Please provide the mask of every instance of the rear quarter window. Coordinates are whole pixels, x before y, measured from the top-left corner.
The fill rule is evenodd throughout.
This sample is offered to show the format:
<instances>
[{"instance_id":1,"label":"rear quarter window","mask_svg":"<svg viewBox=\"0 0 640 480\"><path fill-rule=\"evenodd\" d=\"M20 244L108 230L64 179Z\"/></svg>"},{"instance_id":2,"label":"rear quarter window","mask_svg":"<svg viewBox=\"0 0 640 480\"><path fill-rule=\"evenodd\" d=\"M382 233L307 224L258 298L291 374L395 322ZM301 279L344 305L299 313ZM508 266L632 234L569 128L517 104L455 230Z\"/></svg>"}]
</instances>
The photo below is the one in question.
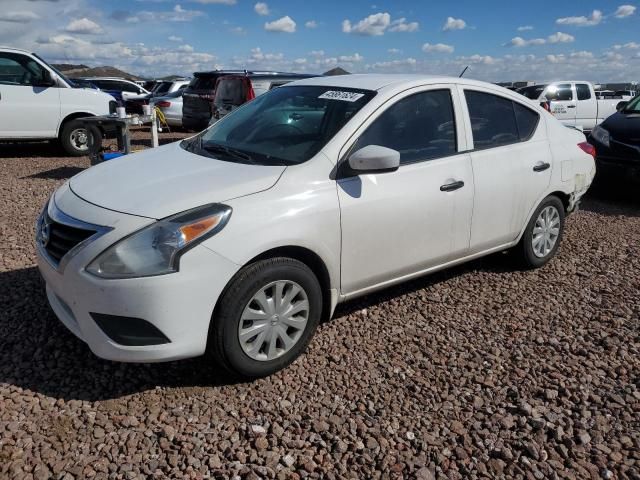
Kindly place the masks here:
<instances>
[{"instance_id":1,"label":"rear quarter window","mask_svg":"<svg viewBox=\"0 0 640 480\"><path fill-rule=\"evenodd\" d=\"M527 141L533 136L538 126L540 117L538 113L516 102L513 102L516 119L519 135L519 139L522 141Z\"/></svg>"}]
</instances>

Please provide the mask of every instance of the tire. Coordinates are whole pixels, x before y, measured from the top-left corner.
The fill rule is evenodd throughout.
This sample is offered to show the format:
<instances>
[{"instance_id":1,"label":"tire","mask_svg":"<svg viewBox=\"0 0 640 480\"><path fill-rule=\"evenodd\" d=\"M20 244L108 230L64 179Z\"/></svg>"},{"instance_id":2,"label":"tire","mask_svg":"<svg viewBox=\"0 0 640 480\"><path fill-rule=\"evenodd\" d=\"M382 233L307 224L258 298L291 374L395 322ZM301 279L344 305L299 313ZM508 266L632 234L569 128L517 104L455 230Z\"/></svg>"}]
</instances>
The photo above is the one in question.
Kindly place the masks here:
<instances>
[{"instance_id":1,"label":"tire","mask_svg":"<svg viewBox=\"0 0 640 480\"><path fill-rule=\"evenodd\" d=\"M565 219L565 209L561 200L555 196L548 196L541 203L533 214L528 224L519 244L514 251L525 268L533 269L541 267L554 257L561 242L564 229ZM547 212L549 222L546 221L543 212ZM534 248L534 238L539 238L538 242ZM538 232L541 227L543 232Z\"/></svg>"},{"instance_id":2,"label":"tire","mask_svg":"<svg viewBox=\"0 0 640 480\"><path fill-rule=\"evenodd\" d=\"M59 139L63 150L69 155L74 157L87 155L90 153L89 148L89 135L93 136L96 144L101 143L101 134L98 128L94 126L86 128L84 123L79 120L75 119L69 121L64 124L61 130Z\"/></svg>"},{"instance_id":3,"label":"tire","mask_svg":"<svg viewBox=\"0 0 640 480\"><path fill-rule=\"evenodd\" d=\"M322 291L319 281L310 268L300 261L285 257L276 257L251 264L241 270L232 280L223 293L214 314L209 331L208 354L234 376L251 379L270 375L286 367L298 357L306 348L316 329L321 317L323 304ZM292 308L303 309L291 317L284 315L283 311L273 309L264 303L270 298L272 302L277 298L285 300L292 294L289 304ZM290 347L285 346L283 332L289 340L294 340ZM301 329L302 321L306 314L306 323ZM271 338L271 332L276 332L276 336ZM302 290L296 294L296 286ZM305 298L308 309L304 309ZM246 318L253 317L255 322ZM269 348L273 342L273 351Z\"/></svg>"}]
</instances>

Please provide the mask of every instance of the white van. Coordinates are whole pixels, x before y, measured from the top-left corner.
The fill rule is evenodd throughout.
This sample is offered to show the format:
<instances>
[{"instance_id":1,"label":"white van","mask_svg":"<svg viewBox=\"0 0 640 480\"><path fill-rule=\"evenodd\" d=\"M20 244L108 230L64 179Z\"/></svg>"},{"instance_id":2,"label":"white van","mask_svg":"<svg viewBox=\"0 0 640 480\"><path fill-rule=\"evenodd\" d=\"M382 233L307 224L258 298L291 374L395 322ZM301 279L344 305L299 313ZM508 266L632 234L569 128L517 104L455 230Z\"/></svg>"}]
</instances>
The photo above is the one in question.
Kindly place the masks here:
<instances>
[{"instance_id":1,"label":"white van","mask_svg":"<svg viewBox=\"0 0 640 480\"><path fill-rule=\"evenodd\" d=\"M77 88L74 83L34 53L11 48L0 47L0 140L22 140L59 139L64 149L69 155L78 156L88 154L88 134L79 118L98 115L105 115L115 112L116 102L112 96L95 89Z\"/></svg>"}]
</instances>

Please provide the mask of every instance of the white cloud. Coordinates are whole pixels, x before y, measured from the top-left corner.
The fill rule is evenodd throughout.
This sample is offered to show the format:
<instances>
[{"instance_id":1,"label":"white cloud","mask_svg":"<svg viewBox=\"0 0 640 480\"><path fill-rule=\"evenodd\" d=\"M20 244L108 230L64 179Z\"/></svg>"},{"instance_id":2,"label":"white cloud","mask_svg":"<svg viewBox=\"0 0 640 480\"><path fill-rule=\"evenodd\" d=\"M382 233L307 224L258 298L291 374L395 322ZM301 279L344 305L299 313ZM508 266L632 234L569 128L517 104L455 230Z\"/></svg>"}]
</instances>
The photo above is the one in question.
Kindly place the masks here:
<instances>
[{"instance_id":1,"label":"white cloud","mask_svg":"<svg viewBox=\"0 0 640 480\"><path fill-rule=\"evenodd\" d=\"M497 61L494 57L490 56L485 56L477 54L467 57L459 57L462 59L466 59L469 63L476 64L492 65L496 63Z\"/></svg>"},{"instance_id":2,"label":"white cloud","mask_svg":"<svg viewBox=\"0 0 640 480\"><path fill-rule=\"evenodd\" d=\"M229 28L229 32L236 35L244 35L248 32L242 27L240 26L237 26Z\"/></svg>"},{"instance_id":3,"label":"white cloud","mask_svg":"<svg viewBox=\"0 0 640 480\"><path fill-rule=\"evenodd\" d=\"M386 13L378 13L370 15L354 25L347 19L342 22L342 29L344 33L351 33L368 36L382 36L391 23L391 18L390 14L385 12Z\"/></svg>"},{"instance_id":4,"label":"white cloud","mask_svg":"<svg viewBox=\"0 0 640 480\"><path fill-rule=\"evenodd\" d=\"M436 52L437 53L453 53L455 49L453 46L441 43L433 44L425 43L422 47L423 52L428 53Z\"/></svg>"},{"instance_id":5,"label":"white cloud","mask_svg":"<svg viewBox=\"0 0 640 480\"><path fill-rule=\"evenodd\" d=\"M405 17L392 21L389 30L391 32L414 32L418 30L419 26L418 22L407 22Z\"/></svg>"},{"instance_id":6,"label":"white cloud","mask_svg":"<svg viewBox=\"0 0 640 480\"><path fill-rule=\"evenodd\" d=\"M218 4L231 5L235 5L237 2L237 0L189 0L191 1L202 4Z\"/></svg>"},{"instance_id":7,"label":"white cloud","mask_svg":"<svg viewBox=\"0 0 640 480\"><path fill-rule=\"evenodd\" d=\"M386 51L389 53L395 55L402 53L402 50L395 48L390 48Z\"/></svg>"},{"instance_id":8,"label":"white cloud","mask_svg":"<svg viewBox=\"0 0 640 480\"><path fill-rule=\"evenodd\" d=\"M408 58L389 61L377 62L372 64L368 64L364 67L368 70L385 71L397 72L408 69L414 71L418 61L414 58L408 57Z\"/></svg>"},{"instance_id":9,"label":"white cloud","mask_svg":"<svg viewBox=\"0 0 640 480\"><path fill-rule=\"evenodd\" d=\"M261 2L259 2L254 5L254 10L258 15L265 16L269 15L270 11L268 6L267 3Z\"/></svg>"},{"instance_id":10,"label":"white cloud","mask_svg":"<svg viewBox=\"0 0 640 480\"><path fill-rule=\"evenodd\" d=\"M88 18L84 17L84 18L74 20L69 23L65 29L66 32L80 34L98 34L105 33L101 26L96 23Z\"/></svg>"},{"instance_id":11,"label":"white cloud","mask_svg":"<svg viewBox=\"0 0 640 480\"><path fill-rule=\"evenodd\" d=\"M594 56L592 52L586 51L579 51L575 52L572 52L570 55L571 58L575 58L590 59L594 58Z\"/></svg>"},{"instance_id":12,"label":"white cloud","mask_svg":"<svg viewBox=\"0 0 640 480\"><path fill-rule=\"evenodd\" d=\"M150 22L188 22L193 20L196 18L204 16L204 12L197 10L192 10L184 9L180 4L176 4L172 11L140 11L126 18L125 23L134 23L134 24Z\"/></svg>"},{"instance_id":13,"label":"white cloud","mask_svg":"<svg viewBox=\"0 0 640 480\"><path fill-rule=\"evenodd\" d=\"M569 34L568 34L561 32L555 32L557 33L551 35L547 38L548 42L552 44L563 43L570 43L575 41L575 37Z\"/></svg>"},{"instance_id":14,"label":"white cloud","mask_svg":"<svg viewBox=\"0 0 640 480\"><path fill-rule=\"evenodd\" d=\"M305 58L296 58L294 61L295 64L298 65L303 65L307 63L307 59Z\"/></svg>"},{"instance_id":15,"label":"white cloud","mask_svg":"<svg viewBox=\"0 0 640 480\"><path fill-rule=\"evenodd\" d=\"M31 11L10 11L6 12L0 12L0 22L23 23L28 23L32 21L40 19L40 16L35 13Z\"/></svg>"},{"instance_id":16,"label":"white cloud","mask_svg":"<svg viewBox=\"0 0 640 480\"><path fill-rule=\"evenodd\" d=\"M365 58L358 53L354 54L349 56L339 56L338 59L341 62L346 62L350 63L357 62L362 62Z\"/></svg>"},{"instance_id":17,"label":"white cloud","mask_svg":"<svg viewBox=\"0 0 640 480\"><path fill-rule=\"evenodd\" d=\"M521 32L526 31L530 31L534 29L534 27L530 25L527 25L523 26L519 26L517 29L517 31Z\"/></svg>"},{"instance_id":18,"label":"white cloud","mask_svg":"<svg viewBox=\"0 0 640 480\"><path fill-rule=\"evenodd\" d=\"M519 36L511 39L507 45L515 47L524 47L534 45L544 45L547 41L543 38L525 39Z\"/></svg>"},{"instance_id":19,"label":"white cloud","mask_svg":"<svg viewBox=\"0 0 640 480\"><path fill-rule=\"evenodd\" d=\"M318 24L315 20L310 20L306 22L305 23L305 27L310 29L314 29L317 28Z\"/></svg>"},{"instance_id":20,"label":"white cloud","mask_svg":"<svg viewBox=\"0 0 640 480\"><path fill-rule=\"evenodd\" d=\"M640 49L640 44L635 42L628 42L630 43L622 44L623 45L618 44L613 46L612 48L616 50L627 49Z\"/></svg>"},{"instance_id":21,"label":"white cloud","mask_svg":"<svg viewBox=\"0 0 640 480\"><path fill-rule=\"evenodd\" d=\"M322 57L325 55L325 51L323 50L314 50L308 53L308 54L314 57Z\"/></svg>"},{"instance_id":22,"label":"white cloud","mask_svg":"<svg viewBox=\"0 0 640 480\"><path fill-rule=\"evenodd\" d=\"M265 30L275 32L294 33L296 30L296 23L290 16L286 16L271 22L267 22L264 26Z\"/></svg>"},{"instance_id":23,"label":"white cloud","mask_svg":"<svg viewBox=\"0 0 640 480\"><path fill-rule=\"evenodd\" d=\"M635 11L636 11L636 7L632 5L620 5L614 14L616 18L625 18L634 15Z\"/></svg>"},{"instance_id":24,"label":"white cloud","mask_svg":"<svg viewBox=\"0 0 640 480\"><path fill-rule=\"evenodd\" d=\"M420 28L418 22L409 22L404 17L396 19L392 21L390 14L386 12L380 12L368 16L353 25L350 20L346 19L342 22L342 32L366 36L382 36L387 30L390 32L403 32L408 33L417 31Z\"/></svg>"},{"instance_id":25,"label":"white cloud","mask_svg":"<svg viewBox=\"0 0 640 480\"><path fill-rule=\"evenodd\" d=\"M466 22L462 19L457 19L453 17L448 17L446 22L442 29L443 31L447 31L460 30L465 29L467 26Z\"/></svg>"},{"instance_id":26,"label":"white cloud","mask_svg":"<svg viewBox=\"0 0 640 480\"><path fill-rule=\"evenodd\" d=\"M600 24L603 19L603 13L599 10L594 10L589 17L585 16L576 16L559 18L556 20L556 24L561 25L566 25L582 27L593 26Z\"/></svg>"},{"instance_id":27,"label":"white cloud","mask_svg":"<svg viewBox=\"0 0 640 480\"><path fill-rule=\"evenodd\" d=\"M185 44L176 48L176 50L180 52L191 53L194 51L194 47L190 45L186 44Z\"/></svg>"},{"instance_id":28,"label":"white cloud","mask_svg":"<svg viewBox=\"0 0 640 480\"><path fill-rule=\"evenodd\" d=\"M183 40L183 38L178 36L172 35L168 37L168 40L174 42L182 42Z\"/></svg>"}]
</instances>

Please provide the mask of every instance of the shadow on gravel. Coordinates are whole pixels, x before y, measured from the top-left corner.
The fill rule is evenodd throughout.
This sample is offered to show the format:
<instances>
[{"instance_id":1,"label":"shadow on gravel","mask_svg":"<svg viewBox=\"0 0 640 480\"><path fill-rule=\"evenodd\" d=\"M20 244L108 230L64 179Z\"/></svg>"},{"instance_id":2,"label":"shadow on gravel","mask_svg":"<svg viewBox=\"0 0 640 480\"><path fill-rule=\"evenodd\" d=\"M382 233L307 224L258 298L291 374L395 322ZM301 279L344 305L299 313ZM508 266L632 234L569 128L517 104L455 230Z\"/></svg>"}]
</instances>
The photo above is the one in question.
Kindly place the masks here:
<instances>
[{"instance_id":1,"label":"shadow on gravel","mask_svg":"<svg viewBox=\"0 0 640 480\"><path fill-rule=\"evenodd\" d=\"M630 217L640 217L640 184L626 179L622 173L615 176L611 174L606 176L598 174L593 184L581 204L581 209L587 211L608 216L615 216L622 215Z\"/></svg>"},{"instance_id":2,"label":"shadow on gravel","mask_svg":"<svg viewBox=\"0 0 640 480\"><path fill-rule=\"evenodd\" d=\"M35 158L39 157L52 158L65 156L64 154L59 146L55 142L45 141L39 141L37 142L24 142L10 143L0 142L0 158Z\"/></svg>"},{"instance_id":3,"label":"shadow on gravel","mask_svg":"<svg viewBox=\"0 0 640 480\"><path fill-rule=\"evenodd\" d=\"M47 179L64 180L68 179L84 170L85 168L69 166L64 167L60 167L23 177L20 179Z\"/></svg>"},{"instance_id":4,"label":"shadow on gravel","mask_svg":"<svg viewBox=\"0 0 640 480\"><path fill-rule=\"evenodd\" d=\"M56 399L97 401L111 399L160 387L205 387L229 385L237 382L203 357L180 361L156 364L129 364L106 361L96 357L85 344L70 333L57 319L48 306L43 283L36 267L0 273L0 341L0 382L36 392Z\"/></svg>"}]
</instances>

